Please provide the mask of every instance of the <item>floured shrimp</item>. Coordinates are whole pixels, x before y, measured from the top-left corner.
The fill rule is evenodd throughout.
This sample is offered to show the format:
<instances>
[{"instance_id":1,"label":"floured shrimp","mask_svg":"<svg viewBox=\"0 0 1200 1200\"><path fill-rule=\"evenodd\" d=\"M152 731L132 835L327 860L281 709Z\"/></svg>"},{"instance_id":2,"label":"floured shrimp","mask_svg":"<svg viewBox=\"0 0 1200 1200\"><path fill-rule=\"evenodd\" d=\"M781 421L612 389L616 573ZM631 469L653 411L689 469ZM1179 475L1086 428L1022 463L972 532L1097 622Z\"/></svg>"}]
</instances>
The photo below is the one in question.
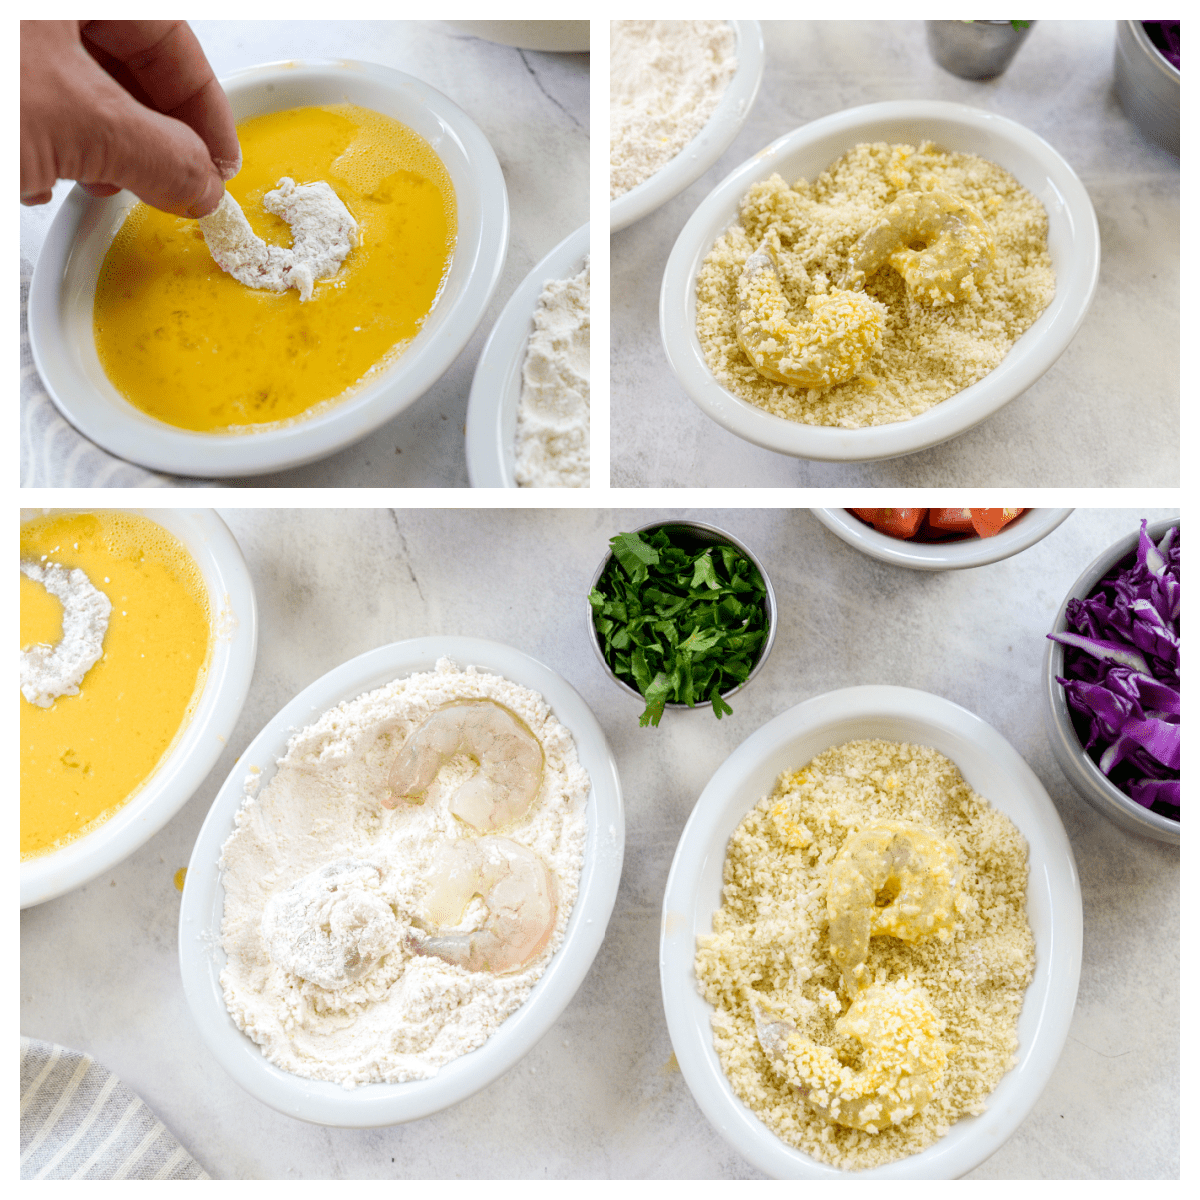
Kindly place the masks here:
<instances>
[{"instance_id":1,"label":"floured shrimp","mask_svg":"<svg viewBox=\"0 0 1200 1200\"><path fill-rule=\"evenodd\" d=\"M291 248L270 245L255 234L236 200L227 191L215 212L198 220L208 248L217 265L246 286L280 292L296 287L303 302L312 299L315 280L334 275L358 240L358 224L332 188L323 181L297 186L290 177L282 177L276 189L265 194L262 207L282 218L291 228L293 243Z\"/></svg>"},{"instance_id":2,"label":"floured shrimp","mask_svg":"<svg viewBox=\"0 0 1200 1200\"><path fill-rule=\"evenodd\" d=\"M509 839L497 836L458 839L443 846L432 864L424 914L415 923L429 930L430 936L410 941L410 948L417 954L435 956L468 969L503 975L527 964L545 947L553 931L557 912L557 897L553 874L538 854ZM437 932L461 923L472 900L478 897L487 913L478 928L467 932Z\"/></svg>"},{"instance_id":3,"label":"floured shrimp","mask_svg":"<svg viewBox=\"0 0 1200 1200\"><path fill-rule=\"evenodd\" d=\"M481 699L455 702L436 711L407 738L389 774L389 793L383 800L384 807L396 807L400 799L419 804L441 768L458 755L469 756L480 768L452 796L448 810L476 830L492 831L511 824L526 814L536 799L541 786L544 756L539 740L516 714L496 701Z\"/></svg>"},{"instance_id":4,"label":"floured shrimp","mask_svg":"<svg viewBox=\"0 0 1200 1200\"><path fill-rule=\"evenodd\" d=\"M831 956L842 972L848 993L853 998L865 982L865 962L871 936L890 935L911 943L933 935L946 942L952 929L961 872L956 846L926 829L901 821L882 821L871 828L849 835L830 866L827 893L828 931Z\"/></svg>"},{"instance_id":5,"label":"floured shrimp","mask_svg":"<svg viewBox=\"0 0 1200 1200\"><path fill-rule=\"evenodd\" d=\"M342 858L314 870L270 898L264 908L260 928L270 959L287 971L328 990L336 990L357 981L400 942L400 927L382 883L382 871L377 864L357 858Z\"/></svg>"},{"instance_id":6,"label":"floured shrimp","mask_svg":"<svg viewBox=\"0 0 1200 1200\"><path fill-rule=\"evenodd\" d=\"M935 305L962 299L964 282L968 277L974 282L991 268L995 255L992 233L983 215L970 204L943 191L901 192L854 246L852 264L843 285L860 292L866 280L885 265L891 265L904 279L909 292L917 298Z\"/></svg>"},{"instance_id":7,"label":"floured shrimp","mask_svg":"<svg viewBox=\"0 0 1200 1200\"><path fill-rule=\"evenodd\" d=\"M760 1044L774 1066L796 1089L808 1106L828 1121L873 1133L911 1118L931 1101L947 1064L947 1050L940 1036L945 1025L921 988L904 980L888 984L874 984L863 990L834 1026L838 1035L858 1041L862 1048L861 1065L856 1069L841 1063L833 1049L806 1038L768 1001L750 1004Z\"/></svg>"},{"instance_id":8,"label":"floured shrimp","mask_svg":"<svg viewBox=\"0 0 1200 1200\"><path fill-rule=\"evenodd\" d=\"M828 294L808 296L804 303L810 317L793 323L788 317L788 303L779 280L777 250L766 240L747 259L737 285L736 330L737 341L760 375L776 382L807 388L827 388L855 378L882 338L886 306L858 291L836 290Z\"/></svg>"}]
</instances>

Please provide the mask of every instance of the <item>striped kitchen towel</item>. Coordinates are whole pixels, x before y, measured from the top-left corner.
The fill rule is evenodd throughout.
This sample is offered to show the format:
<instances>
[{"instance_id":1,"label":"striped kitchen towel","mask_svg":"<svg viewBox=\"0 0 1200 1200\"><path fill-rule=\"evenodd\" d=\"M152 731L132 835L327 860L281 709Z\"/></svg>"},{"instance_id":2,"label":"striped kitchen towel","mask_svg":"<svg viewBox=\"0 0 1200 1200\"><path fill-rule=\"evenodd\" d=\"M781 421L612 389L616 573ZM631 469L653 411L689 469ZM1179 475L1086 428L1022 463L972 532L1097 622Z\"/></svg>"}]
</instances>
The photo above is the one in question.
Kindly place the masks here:
<instances>
[{"instance_id":1,"label":"striped kitchen towel","mask_svg":"<svg viewBox=\"0 0 1200 1200\"><path fill-rule=\"evenodd\" d=\"M20 1142L22 1179L205 1179L210 1178L134 1092L88 1055L55 1044L21 1037L21 1119Z\"/></svg>"}]
</instances>

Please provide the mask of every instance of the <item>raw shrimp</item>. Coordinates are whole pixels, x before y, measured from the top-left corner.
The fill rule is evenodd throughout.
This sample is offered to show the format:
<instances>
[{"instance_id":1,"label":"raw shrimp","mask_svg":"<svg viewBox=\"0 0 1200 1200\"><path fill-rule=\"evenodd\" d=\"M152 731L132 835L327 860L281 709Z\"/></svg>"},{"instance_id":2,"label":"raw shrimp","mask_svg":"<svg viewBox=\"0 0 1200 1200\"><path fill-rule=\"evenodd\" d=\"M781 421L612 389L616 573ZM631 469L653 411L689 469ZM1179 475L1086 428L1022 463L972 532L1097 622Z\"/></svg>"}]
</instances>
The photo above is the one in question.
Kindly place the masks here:
<instances>
[{"instance_id":1,"label":"raw shrimp","mask_svg":"<svg viewBox=\"0 0 1200 1200\"><path fill-rule=\"evenodd\" d=\"M770 1002L751 1002L759 1043L774 1065L813 1110L829 1121L873 1133L911 1118L931 1101L945 1068L948 1055L941 1037L945 1025L921 988L905 980L889 984L873 984L862 992L835 1024L837 1034L857 1040L862 1046L861 1066L855 1069L841 1063L833 1050L804 1037Z\"/></svg>"},{"instance_id":2,"label":"raw shrimp","mask_svg":"<svg viewBox=\"0 0 1200 1200\"><path fill-rule=\"evenodd\" d=\"M985 218L970 204L943 191L901 192L854 246L852 264L843 285L859 292L868 278L889 263L903 277L910 292L919 299L934 304L957 301L964 294L962 285L968 277L973 281L991 268L995 255L993 239Z\"/></svg>"},{"instance_id":3,"label":"raw shrimp","mask_svg":"<svg viewBox=\"0 0 1200 1200\"><path fill-rule=\"evenodd\" d=\"M811 318L794 323L788 319L788 305L778 274L777 250L766 240L748 257L737 286L736 331L737 341L760 375L776 382L807 388L827 388L855 378L882 338L886 306L856 290L837 290L825 295L811 295L804 301Z\"/></svg>"},{"instance_id":4,"label":"raw shrimp","mask_svg":"<svg viewBox=\"0 0 1200 1200\"><path fill-rule=\"evenodd\" d=\"M554 928L557 912L557 897L553 874L538 854L509 839L497 836L460 839L442 846L429 873L431 888L425 900L425 914L416 922L431 933L427 938L410 940L410 948L417 954L435 956L470 970L501 974L515 970L532 960L547 945ZM459 924L471 900L478 896L488 912L480 927L470 932L437 933L438 929Z\"/></svg>"},{"instance_id":5,"label":"raw shrimp","mask_svg":"<svg viewBox=\"0 0 1200 1200\"><path fill-rule=\"evenodd\" d=\"M474 829L490 832L520 820L534 803L541 786L544 756L539 740L516 714L496 701L481 699L455 702L436 711L407 738L389 774L389 795L382 800L385 807L395 807L400 799L419 804L441 768L458 755L465 755L477 762L479 769L461 785L450 800L449 811Z\"/></svg>"},{"instance_id":6,"label":"raw shrimp","mask_svg":"<svg viewBox=\"0 0 1200 1200\"><path fill-rule=\"evenodd\" d=\"M315 280L334 275L358 240L358 224L335 192L323 181L297 186L290 177L282 177L276 188L263 197L263 207L288 222L294 243L291 248L270 245L254 233L237 201L226 191L216 211L198 221L205 241L216 264L246 286L280 292L296 287L303 302L311 299Z\"/></svg>"},{"instance_id":7,"label":"raw shrimp","mask_svg":"<svg viewBox=\"0 0 1200 1200\"><path fill-rule=\"evenodd\" d=\"M831 956L841 969L849 996L854 997L863 984L869 939L877 935L890 935L911 943L935 935L943 942L950 938L961 871L956 847L926 829L905 822L884 821L848 837L830 866L827 894L828 929Z\"/></svg>"}]
</instances>

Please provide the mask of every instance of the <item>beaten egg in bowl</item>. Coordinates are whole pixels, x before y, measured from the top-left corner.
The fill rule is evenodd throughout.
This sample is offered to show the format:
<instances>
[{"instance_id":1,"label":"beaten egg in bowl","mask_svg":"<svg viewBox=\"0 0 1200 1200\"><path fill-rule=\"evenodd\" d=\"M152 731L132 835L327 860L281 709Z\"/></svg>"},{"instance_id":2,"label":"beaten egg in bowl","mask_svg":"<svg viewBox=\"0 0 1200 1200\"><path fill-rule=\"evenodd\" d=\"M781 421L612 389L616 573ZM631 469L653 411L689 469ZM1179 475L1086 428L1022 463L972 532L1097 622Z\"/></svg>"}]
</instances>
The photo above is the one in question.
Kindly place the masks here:
<instances>
[{"instance_id":1,"label":"beaten egg in bowl","mask_svg":"<svg viewBox=\"0 0 1200 1200\"><path fill-rule=\"evenodd\" d=\"M32 519L21 525L21 651L63 646L65 626L77 624L71 611L83 597L101 592L100 609L108 608L91 632L98 637L98 658L59 694L44 693L34 702L23 684L21 704L21 860L42 856L74 841L106 820L137 794L167 757L190 720L204 686L213 638L208 592L196 561L173 534L146 517L126 512L57 513ZM25 570L43 571L53 563L74 577L65 601Z\"/></svg>"},{"instance_id":2,"label":"beaten egg in bowl","mask_svg":"<svg viewBox=\"0 0 1200 1200\"><path fill-rule=\"evenodd\" d=\"M358 223L360 239L334 277L317 282L312 301L302 302L295 290L279 293L248 288L223 272L212 259L196 222L136 205L105 255L96 288L92 322L99 359L112 383L136 408L169 425L193 431L226 432L258 429L311 416L343 398L397 356L417 334L437 299L451 265L457 233L456 197L447 169L428 142L400 122L358 105L344 103L294 108L253 117L237 125L245 165L227 189L242 207L255 233L271 244L290 245L288 226L263 208L263 198L286 175L301 183L327 181Z\"/></svg>"}]
</instances>

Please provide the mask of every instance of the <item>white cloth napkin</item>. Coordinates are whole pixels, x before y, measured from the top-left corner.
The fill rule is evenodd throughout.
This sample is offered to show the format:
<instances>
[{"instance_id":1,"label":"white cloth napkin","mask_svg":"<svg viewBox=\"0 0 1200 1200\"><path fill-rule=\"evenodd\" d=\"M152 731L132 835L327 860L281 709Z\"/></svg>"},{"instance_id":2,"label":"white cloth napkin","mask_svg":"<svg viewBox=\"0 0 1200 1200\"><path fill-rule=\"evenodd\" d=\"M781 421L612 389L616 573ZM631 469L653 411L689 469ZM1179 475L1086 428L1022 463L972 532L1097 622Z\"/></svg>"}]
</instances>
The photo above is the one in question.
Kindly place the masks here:
<instances>
[{"instance_id":1,"label":"white cloth napkin","mask_svg":"<svg viewBox=\"0 0 1200 1200\"><path fill-rule=\"evenodd\" d=\"M20 1154L21 1179L206 1179L210 1178L134 1092L87 1054L50 1043L21 1037Z\"/></svg>"},{"instance_id":2,"label":"white cloth napkin","mask_svg":"<svg viewBox=\"0 0 1200 1200\"><path fill-rule=\"evenodd\" d=\"M52 219L73 185L68 181L59 181L54 190L54 198L48 205L21 208L20 308L21 312L20 367L21 384L20 405L20 483L22 487L180 487L217 486L215 481L178 478L147 470L110 455L77 431L58 411L51 400L33 362L28 336L27 301L34 266Z\"/></svg>"}]
</instances>

